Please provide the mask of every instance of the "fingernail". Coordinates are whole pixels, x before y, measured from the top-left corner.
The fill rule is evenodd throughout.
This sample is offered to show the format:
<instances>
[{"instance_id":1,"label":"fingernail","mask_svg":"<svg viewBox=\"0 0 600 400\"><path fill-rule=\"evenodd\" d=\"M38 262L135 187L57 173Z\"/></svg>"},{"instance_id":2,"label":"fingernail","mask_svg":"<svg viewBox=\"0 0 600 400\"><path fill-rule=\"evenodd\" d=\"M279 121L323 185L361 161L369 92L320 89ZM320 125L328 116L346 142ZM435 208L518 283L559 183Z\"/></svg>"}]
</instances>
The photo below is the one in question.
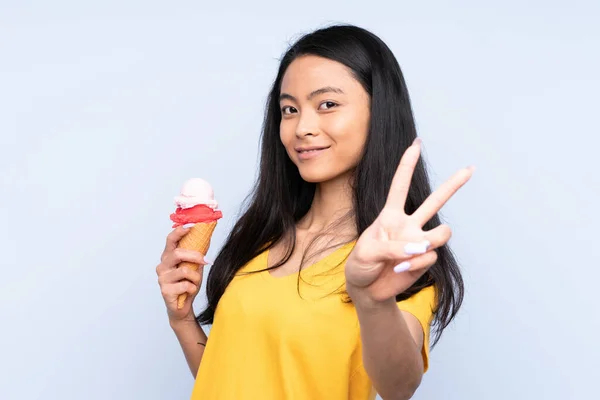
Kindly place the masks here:
<instances>
[{"instance_id":1,"label":"fingernail","mask_svg":"<svg viewBox=\"0 0 600 400\"><path fill-rule=\"evenodd\" d=\"M404 249L405 253L409 255L418 254L422 254L426 253L427 249L430 244L427 240L423 242L415 243L408 243L406 244Z\"/></svg>"},{"instance_id":2,"label":"fingernail","mask_svg":"<svg viewBox=\"0 0 600 400\"><path fill-rule=\"evenodd\" d=\"M215 263L206 257L202 258L204 259L204 263L207 265L211 265Z\"/></svg>"},{"instance_id":3,"label":"fingernail","mask_svg":"<svg viewBox=\"0 0 600 400\"><path fill-rule=\"evenodd\" d=\"M413 144L412 145L420 144L422 143L422 139L418 137L413 141Z\"/></svg>"},{"instance_id":4,"label":"fingernail","mask_svg":"<svg viewBox=\"0 0 600 400\"><path fill-rule=\"evenodd\" d=\"M410 269L411 266L409 262L408 261L404 261L393 268L393 270L395 273L399 273L404 272Z\"/></svg>"},{"instance_id":5,"label":"fingernail","mask_svg":"<svg viewBox=\"0 0 600 400\"><path fill-rule=\"evenodd\" d=\"M184 227L182 228L187 229L192 227L196 224L194 223L189 223L182 226Z\"/></svg>"}]
</instances>

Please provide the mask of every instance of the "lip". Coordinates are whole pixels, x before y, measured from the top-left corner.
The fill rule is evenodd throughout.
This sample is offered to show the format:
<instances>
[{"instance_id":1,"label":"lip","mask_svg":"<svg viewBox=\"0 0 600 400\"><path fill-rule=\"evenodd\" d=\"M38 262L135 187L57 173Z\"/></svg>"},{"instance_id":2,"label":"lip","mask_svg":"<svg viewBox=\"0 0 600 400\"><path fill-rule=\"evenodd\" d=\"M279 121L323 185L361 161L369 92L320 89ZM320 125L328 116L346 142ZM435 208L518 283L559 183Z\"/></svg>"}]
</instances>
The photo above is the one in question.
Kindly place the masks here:
<instances>
[{"instance_id":1,"label":"lip","mask_svg":"<svg viewBox=\"0 0 600 400\"><path fill-rule=\"evenodd\" d=\"M296 147L295 149L297 153L300 160L306 160L311 159L317 157L326 151L331 146L305 146L301 147Z\"/></svg>"}]
</instances>

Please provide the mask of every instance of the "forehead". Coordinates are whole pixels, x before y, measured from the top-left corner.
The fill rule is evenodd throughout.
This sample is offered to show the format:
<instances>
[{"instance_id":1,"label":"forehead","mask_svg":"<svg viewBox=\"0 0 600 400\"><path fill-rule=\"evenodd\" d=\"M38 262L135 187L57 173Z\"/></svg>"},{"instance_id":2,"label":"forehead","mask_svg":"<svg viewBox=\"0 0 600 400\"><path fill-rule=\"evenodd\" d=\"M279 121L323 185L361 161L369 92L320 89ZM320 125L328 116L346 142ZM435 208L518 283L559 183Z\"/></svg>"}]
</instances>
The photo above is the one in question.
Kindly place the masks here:
<instances>
[{"instance_id":1,"label":"forehead","mask_svg":"<svg viewBox=\"0 0 600 400\"><path fill-rule=\"evenodd\" d=\"M349 91L360 85L352 75L351 71L344 65L336 61L316 56L308 55L297 58L290 64L285 73L281 85L281 92L301 94L327 86L333 86L341 88L344 92Z\"/></svg>"}]
</instances>

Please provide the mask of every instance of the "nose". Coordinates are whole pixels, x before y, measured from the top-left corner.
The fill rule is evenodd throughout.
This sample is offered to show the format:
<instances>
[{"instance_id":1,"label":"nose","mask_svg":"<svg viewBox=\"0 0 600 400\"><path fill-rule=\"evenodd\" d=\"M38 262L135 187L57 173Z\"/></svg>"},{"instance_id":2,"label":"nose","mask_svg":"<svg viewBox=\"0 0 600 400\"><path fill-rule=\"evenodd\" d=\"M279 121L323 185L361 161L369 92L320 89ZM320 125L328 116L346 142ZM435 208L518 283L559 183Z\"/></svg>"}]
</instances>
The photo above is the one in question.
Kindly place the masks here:
<instances>
[{"instance_id":1,"label":"nose","mask_svg":"<svg viewBox=\"0 0 600 400\"><path fill-rule=\"evenodd\" d=\"M318 136L319 132L318 127L318 116L314 113L303 113L300 117L298 123L296 127L296 136L299 138L307 136Z\"/></svg>"}]
</instances>

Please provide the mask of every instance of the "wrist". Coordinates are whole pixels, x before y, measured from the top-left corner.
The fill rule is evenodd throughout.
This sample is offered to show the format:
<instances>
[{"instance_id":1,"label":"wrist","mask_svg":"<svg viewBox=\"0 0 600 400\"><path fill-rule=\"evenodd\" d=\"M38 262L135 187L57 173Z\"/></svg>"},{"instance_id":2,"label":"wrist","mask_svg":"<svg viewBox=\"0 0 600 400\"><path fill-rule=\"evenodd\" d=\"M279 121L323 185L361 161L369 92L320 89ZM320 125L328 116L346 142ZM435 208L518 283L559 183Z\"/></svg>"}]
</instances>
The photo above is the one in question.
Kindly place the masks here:
<instances>
[{"instance_id":1,"label":"wrist","mask_svg":"<svg viewBox=\"0 0 600 400\"><path fill-rule=\"evenodd\" d=\"M170 317L169 321L170 325L173 330L177 330L183 328L187 328L191 327L200 326L193 315L192 316L183 318L181 319L171 319Z\"/></svg>"},{"instance_id":2,"label":"wrist","mask_svg":"<svg viewBox=\"0 0 600 400\"><path fill-rule=\"evenodd\" d=\"M370 297L365 293L359 289L347 288L347 292L351 299L357 310L363 310L372 312L382 310L388 310L397 307L395 297L383 300L375 300Z\"/></svg>"},{"instance_id":3,"label":"wrist","mask_svg":"<svg viewBox=\"0 0 600 400\"><path fill-rule=\"evenodd\" d=\"M363 311L372 313L377 312L393 310L397 309L395 298L392 298L382 301L373 300L365 297L357 297L356 299L352 298L354 305L358 312Z\"/></svg>"}]
</instances>

